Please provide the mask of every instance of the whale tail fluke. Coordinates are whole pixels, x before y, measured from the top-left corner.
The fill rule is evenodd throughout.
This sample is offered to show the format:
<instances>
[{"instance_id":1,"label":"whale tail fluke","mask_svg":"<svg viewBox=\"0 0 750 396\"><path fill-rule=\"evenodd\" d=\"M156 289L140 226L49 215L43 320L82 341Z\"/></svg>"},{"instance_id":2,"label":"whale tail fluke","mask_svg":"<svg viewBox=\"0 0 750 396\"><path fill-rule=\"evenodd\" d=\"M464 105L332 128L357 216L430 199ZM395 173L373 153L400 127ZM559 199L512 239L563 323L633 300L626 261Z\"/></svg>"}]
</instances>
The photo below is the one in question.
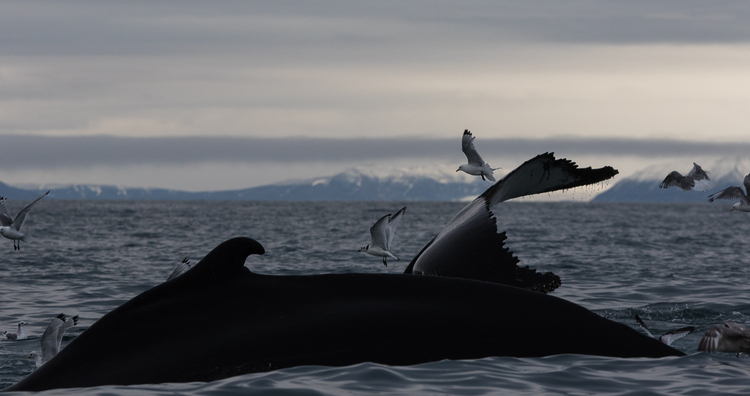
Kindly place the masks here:
<instances>
[{"instance_id":1,"label":"whale tail fluke","mask_svg":"<svg viewBox=\"0 0 750 396\"><path fill-rule=\"evenodd\" d=\"M596 183L614 177L619 172L609 166L596 169L579 167L573 162L566 159L556 159L552 153L545 153L528 160L494 184L455 215L410 263L405 272L413 274L466 278L500 283L548 293L562 284L560 278L551 272L540 273L533 269L517 266L519 261L505 245L506 233L498 231L496 215L492 212L493 206L509 199Z\"/></svg>"}]
</instances>

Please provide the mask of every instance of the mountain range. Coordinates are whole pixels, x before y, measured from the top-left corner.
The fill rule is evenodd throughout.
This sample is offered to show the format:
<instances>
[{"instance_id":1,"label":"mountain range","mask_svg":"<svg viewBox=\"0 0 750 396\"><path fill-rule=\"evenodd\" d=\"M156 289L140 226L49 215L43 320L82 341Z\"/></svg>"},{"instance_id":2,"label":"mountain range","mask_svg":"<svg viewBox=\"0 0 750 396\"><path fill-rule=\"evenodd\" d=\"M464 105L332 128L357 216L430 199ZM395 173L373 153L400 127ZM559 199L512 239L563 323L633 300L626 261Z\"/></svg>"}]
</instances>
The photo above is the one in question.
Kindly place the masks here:
<instances>
[{"instance_id":1,"label":"mountain range","mask_svg":"<svg viewBox=\"0 0 750 396\"><path fill-rule=\"evenodd\" d=\"M743 186L744 177L750 172L750 159L744 158L725 158L720 160L699 162L699 165L708 173L710 178L716 181L715 187L710 190L702 192L694 191L684 191L676 187L665 189L659 188L659 185L670 172L675 170L685 176L692 168L694 163L687 161L665 163L652 165L626 178L621 179L609 189L597 195L592 201L599 202L706 202L709 195L730 186Z\"/></svg>"},{"instance_id":2,"label":"mountain range","mask_svg":"<svg viewBox=\"0 0 750 396\"><path fill-rule=\"evenodd\" d=\"M303 180L294 180L244 189L220 191L194 192L160 188L130 188L108 185L20 186L11 186L0 182L0 196L12 199L35 199L47 190L51 190L49 198L64 199L144 200L255 200L318 201L450 201L471 200L491 186L490 182L445 168L380 169L359 167L332 176ZM664 189L658 187L661 182L671 171L676 170L684 175L692 168L692 162L684 161L652 165L625 178L619 179L612 187L592 198L593 202L705 202L710 194L732 185L741 186L745 175L750 171L750 159L740 158L730 158L699 163L717 183L712 190L703 192L685 191L675 187Z\"/></svg>"},{"instance_id":3,"label":"mountain range","mask_svg":"<svg viewBox=\"0 0 750 396\"><path fill-rule=\"evenodd\" d=\"M0 182L0 196L13 199L34 199L47 190L51 190L49 198L62 199L151 200L277 200L300 201L377 201L385 200L400 201L454 201L472 199L491 186L490 182L482 181L480 178L439 169L378 169L354 168L332 176L305 180L287 181L268 185L236 190L204 192L194 192L157 188L128 188L109 185L72 185L62 186L14 187Z\"/></svg>"}]
</instances>

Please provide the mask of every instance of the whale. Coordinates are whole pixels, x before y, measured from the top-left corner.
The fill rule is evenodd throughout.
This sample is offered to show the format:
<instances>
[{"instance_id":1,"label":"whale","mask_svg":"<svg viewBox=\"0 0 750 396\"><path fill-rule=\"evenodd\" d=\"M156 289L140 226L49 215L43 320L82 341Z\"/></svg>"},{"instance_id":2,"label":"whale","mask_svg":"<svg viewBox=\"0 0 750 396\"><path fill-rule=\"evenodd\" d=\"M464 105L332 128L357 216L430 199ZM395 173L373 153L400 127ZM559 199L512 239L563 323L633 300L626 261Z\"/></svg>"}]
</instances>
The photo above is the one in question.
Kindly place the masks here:
<instances>
[{"instance_id":1,"label":"whale","mask_svg":"<svg viewBox=\"0 0 750 396\"><path fill-rule=\"evenodd\" d=\"M609 166L594 169L590 167L582 168L570 160L554 158L554 153L547 152L531 158L506 175L459 211L411 261L405 270L406 274L464 278L495 282L545 293L553 292L562 282L560 277L551 272L540 272L527 266L522 267L518 265L520 261L509 248L505 247L506 231L500 231L497 217L492 209L503 202L516 198L578 187L603 182L618 174L617 170Z\"/></svg>"},{"instance_id":2,"label":"whale","mask_svg":"<svg viewBox=\"0 0 750 396\"><path fill-rule=\"evenodd\" d=\"M684 355L680 351L624 325L605 318L577 304L546 294L498 283L463 278L398 274L347 273L314 275L265 275L252 272L245 264L249 256L264 254L264 247L253 238L239 237L224 241L182 275L147 290L100 318L45 364L5 391L40 391L49 389L120 385L210 381L238 375L304 365L343 366L366 362L394 365L410 365L446 359L474 359L493 356L536 357L561 354L579 354L618 357L660 357Z\"/></svg>"}]
</instances>

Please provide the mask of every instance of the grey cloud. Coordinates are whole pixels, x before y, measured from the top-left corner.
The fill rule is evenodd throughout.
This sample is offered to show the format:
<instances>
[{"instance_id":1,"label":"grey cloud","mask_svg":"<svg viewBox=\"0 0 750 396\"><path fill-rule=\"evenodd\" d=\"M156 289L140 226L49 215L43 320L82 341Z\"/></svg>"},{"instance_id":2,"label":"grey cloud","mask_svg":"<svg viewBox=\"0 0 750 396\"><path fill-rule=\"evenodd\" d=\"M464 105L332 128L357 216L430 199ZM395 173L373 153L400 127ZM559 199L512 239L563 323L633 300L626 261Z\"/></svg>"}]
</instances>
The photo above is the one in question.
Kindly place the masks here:
<instances>
[{"instance_id":1,"label":"grey cloud","mask_svg":"<svg viewBox=\"0 0 750 396\"><path fill-rule=\"evenodd\" d=\"M526 42L643 43L667 42L686 43L750 42L750 5L741 1L593 1L547 1L402 2L268 1L241 2L229 1L92 2L88 1L4 2L0 7L0 50L5 55L146 55L240 53L255 53L260 64L271 54L276 59L316 59L324 62L332 53L341 59L361 60L363 56L375 61L386 54L397 58L445 55L442 49L473 51L486 50L489 43Z\"/></svg>"},{"instance_id":2,"label":"grey cloud","mask_svg":"<svg viewBox=\"0 0 750 396\"><path fill-rule=\"evenodd\" d=\"M459 139L348 139L192 137L127 138L103 136L55 137L10 135L0 137L0 168L7 170L73 168L96 166L153 165L183 165L201 163L260 163L357 162L399 160L440 159L445 157L445 162L463 159ZM502 157L528 157L548 151L557 152L566 156L585 155L589 156L663 158L693 156L726 156L745 155L750 149L750 144L690 142L686 141L566 138L533 139L480 139L475 144L486 159Z\"/></svg>"}]
</instances>

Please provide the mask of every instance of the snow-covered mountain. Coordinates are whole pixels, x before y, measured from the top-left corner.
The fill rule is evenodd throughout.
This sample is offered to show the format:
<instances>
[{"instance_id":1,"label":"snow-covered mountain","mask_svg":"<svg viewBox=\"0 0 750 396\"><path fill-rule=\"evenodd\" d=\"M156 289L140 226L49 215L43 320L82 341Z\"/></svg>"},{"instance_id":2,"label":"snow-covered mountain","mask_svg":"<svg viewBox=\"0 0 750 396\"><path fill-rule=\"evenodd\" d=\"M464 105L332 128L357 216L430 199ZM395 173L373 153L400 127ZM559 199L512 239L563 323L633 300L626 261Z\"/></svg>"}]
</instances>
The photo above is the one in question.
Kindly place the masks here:
<instances>
[{"instance_id":1,"label":"snow-covered mountain","mask_svg":"<svg viewBox=\"0 0 750 396\"><path fill-rule=\"evenodd\" d=\"M490 182L483 181L479 178L441 168L384 169L380 168L356 168L331 176L305 180L294 180L268 185L238 190L207 192L191 192L176 190L152 188L127 188L114 186L100 185L42 186L35 188L21 188L9 186L0 182L0 196L15 199L34 199L48 189L52 190L49 198L65 199L152 200L279 200L302 201L328 200L347 201L370 201L387 200L410 201L451 201L472 199L491 186Z\"/></svg>"},{"instance_id":2,"label":"snow-covered mountain","mask_svg":"<svg viewBox=\"0 0 750 396\"><path fill-rule=\"evenodd\" d=\"M710 178L717 182L714 188L705 192L684 191L676 187L671 187L667 189L662 189L658 186L670 172L675 170L685 176L693 167L692 162L685 161L656 164L635 173L629 177L620 180L608 190L596 196L592 201L597 202L706 202L708 195L733 185L742 186L743 179L750 171L750 158L724 158L720 160L697 162L708 173Z\"/></svg>"}]
</instances>

